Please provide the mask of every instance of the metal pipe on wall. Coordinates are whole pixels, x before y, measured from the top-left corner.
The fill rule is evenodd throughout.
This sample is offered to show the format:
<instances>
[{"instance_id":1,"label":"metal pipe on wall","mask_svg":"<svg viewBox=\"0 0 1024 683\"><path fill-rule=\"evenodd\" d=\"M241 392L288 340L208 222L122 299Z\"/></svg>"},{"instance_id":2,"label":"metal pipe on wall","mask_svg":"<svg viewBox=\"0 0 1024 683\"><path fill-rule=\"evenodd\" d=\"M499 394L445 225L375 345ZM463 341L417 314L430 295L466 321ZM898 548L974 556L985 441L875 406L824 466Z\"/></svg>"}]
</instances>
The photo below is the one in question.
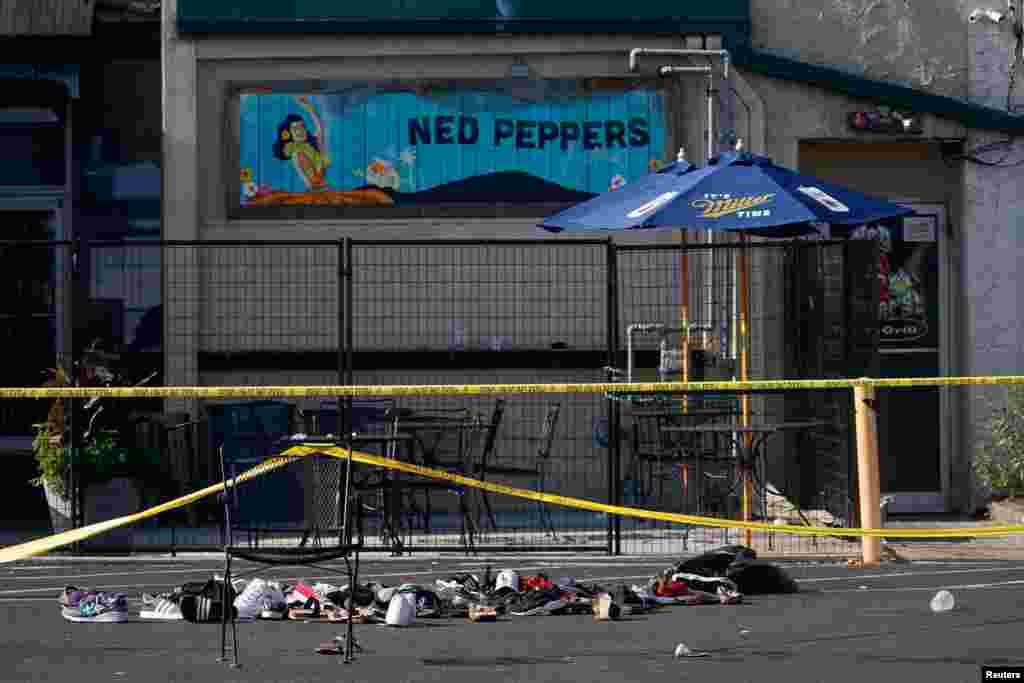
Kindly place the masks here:
<instances>
[{"instance_id":1,"label":"metal pipe on wall","mask_svg":"<svg viewBox=\"0 0 1024 683\"><path fill-rule=\"evenodd\" d=\"M658 69L659 75L664 76L676 73L703 73L707 75L708 81L706 93L706 164L714 155L714 97L715 93L714 72L712 66L663 66ZM727 51L691 50L665 50L636 48L630 52L630 70L634 71L636 67L636 56L645 54L708 56L719 56L723 58L723 77L728 78L729 55ZM703 301L704 324L714 328L714 314L711 291L714 285L714 257L710 249L705 258L705 267L704 286L701 290ZM702 347L705 352L710 348L711 333L704 332L702 336ZM715 243L712 230L706 230L705 241L709 246Z\"/></svg>"},{"instance_id":2,"label":"metal pipe on wall","mask_svg":"<svg viewBox=\"0 0 1024 683\"><path fill-rule=\"evenodd\" d=\"M714 154L714 75L710 70L708 74L707 99L707 159L705 163L709 163ZM709 250L706 258L705 281L705 325L713 326L712 295L711 290L714 285L714 276L713 251ZM709 334L705 332L702 336L702 346L706 355L709 348ZM709 228L706 232L706 243L710 245L714 243L713 233Z\"/></svg>"},{"instance_id":3,"label":"metal pipe on wall","mask_svg":"<svg viewBox=\"0 0 1024 683\"><path fill-rule=\"evenodd\" d=\"M637 57L642 55L657 56L717 56L723 58L723 76L728 79L730 59L730 53L726 50L683 49L663 48L632 48L629 54L629 72L635 72L637 68Z\"/></svg>"}]
</instances>

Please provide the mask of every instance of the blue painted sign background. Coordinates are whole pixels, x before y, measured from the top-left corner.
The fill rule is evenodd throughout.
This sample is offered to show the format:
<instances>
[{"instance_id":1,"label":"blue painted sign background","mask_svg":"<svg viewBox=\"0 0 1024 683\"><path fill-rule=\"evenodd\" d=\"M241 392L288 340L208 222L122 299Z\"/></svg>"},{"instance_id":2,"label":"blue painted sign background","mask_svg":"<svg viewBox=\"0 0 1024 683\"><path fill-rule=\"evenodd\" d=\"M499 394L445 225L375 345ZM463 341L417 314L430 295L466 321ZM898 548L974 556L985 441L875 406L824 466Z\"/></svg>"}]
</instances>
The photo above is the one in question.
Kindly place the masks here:
<instances>
[{"instance_id":1,"label":"blue painted sign background","mask_svg":"<svg viewBox=\"0 0 1024 683\"><path fill-rule=\"evenodd\" d=\"M241 206L314 204L419 206L460 202L494 202L579 201L646 174L665 157L666 138L664 97L653 88L582 89L577 81L525 81L520 78L477 88L439 88L345 84L334 85L332 93L308 95L275 92L242 94L240 105Z\"/></svg>"}]
</instances>

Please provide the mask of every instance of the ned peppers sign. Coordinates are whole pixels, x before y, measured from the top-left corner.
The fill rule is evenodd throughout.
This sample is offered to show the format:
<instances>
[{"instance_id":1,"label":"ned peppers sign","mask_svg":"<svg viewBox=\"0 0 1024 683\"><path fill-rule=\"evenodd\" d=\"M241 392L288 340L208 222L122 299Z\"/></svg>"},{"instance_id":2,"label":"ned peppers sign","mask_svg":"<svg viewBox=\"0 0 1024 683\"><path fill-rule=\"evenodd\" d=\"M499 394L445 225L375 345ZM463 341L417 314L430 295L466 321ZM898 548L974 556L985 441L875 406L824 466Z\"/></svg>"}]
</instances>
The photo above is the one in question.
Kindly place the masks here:
<instances>
[{"instance_id":1,"label":"ned peppers sign","mask_svg":"<svg viewBox=\"0 0 1024 683\"><path fill-rule=\"evenodd\" d=\"M615 81L598 85L576 81L519 79L478 85L393 85L340 83L314 94L272 87L240 95L240 177L242 206L309 205L368 206L421 206L466 202L576 202L638 178L663 162L666 144L665 109L662 95L656 90Z\"/></svg>"}]
</instances>

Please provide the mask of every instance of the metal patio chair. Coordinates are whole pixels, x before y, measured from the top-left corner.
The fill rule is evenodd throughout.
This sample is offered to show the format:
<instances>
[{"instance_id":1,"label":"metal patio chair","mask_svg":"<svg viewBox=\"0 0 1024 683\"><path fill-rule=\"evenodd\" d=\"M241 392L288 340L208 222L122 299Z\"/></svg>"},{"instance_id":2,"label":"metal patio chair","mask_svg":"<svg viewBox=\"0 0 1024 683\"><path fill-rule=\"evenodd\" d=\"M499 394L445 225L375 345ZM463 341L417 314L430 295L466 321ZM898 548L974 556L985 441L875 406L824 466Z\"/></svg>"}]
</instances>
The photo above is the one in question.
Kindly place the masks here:
<instances>
[{"instance_id":1,"label":"metal patio chair","mask_svg":"<svg viewBox=\"0 0 1024 683\"><path fill-rule=\"evenodd\" d=\"M483 481L488 474L508 477L523 476L533 478L538 492L545 493L545 476L546 476L561 408L561 403L553 403L548 406L541 428L533 467L518 467L490 463L489 458L494 450L484 452L487 458L480 462L480 474ZM546 503L538 501L539 519L546 533L553 539L556 535ZM481 491L483 499L488 501L488 493ZM490 507L488 502L487 507L489 512Z\"/></svg>"},{"instance_id":2,"label":"metal patio chair","mask_svg":"<svg viewBox=\"0 0 1024 683\"><path fill-rule=\"evenodd\" d=\"M229 603L231 579L255 573L259 569L236 573L231 565L234 558L271 566L310 566L331 574L333 570L319 565L325 562L344 558L348 586L356 586L358 581L359 553L364 544L361 508L354 496L352 462L323 454L285 457L279 455L290 443L264 433L231 434L219 446L221 472L226 486L222 496L224 516L224 574L220 661L228 662L227 645L229 630L232 642L231 666L239 667L238 652L237 616ZM354 651L359 648L355 640L351 618L353 606L350 598L344 657L346 663L352 661ZM265 473L247 478L246 473L261 465L268 468Z\"/></svg>"}]
</instances>

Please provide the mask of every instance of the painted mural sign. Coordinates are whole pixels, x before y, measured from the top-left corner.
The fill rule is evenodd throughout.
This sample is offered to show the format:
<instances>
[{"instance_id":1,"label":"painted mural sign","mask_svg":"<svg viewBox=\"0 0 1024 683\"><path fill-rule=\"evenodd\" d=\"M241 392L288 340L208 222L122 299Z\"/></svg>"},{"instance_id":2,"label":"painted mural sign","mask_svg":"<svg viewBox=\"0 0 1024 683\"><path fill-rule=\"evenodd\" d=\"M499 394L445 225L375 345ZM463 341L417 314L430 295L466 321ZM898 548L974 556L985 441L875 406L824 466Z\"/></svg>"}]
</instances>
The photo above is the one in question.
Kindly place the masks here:
<instances>
[{"instance_id":1,"label":"painted mural sign","mask_svg":"<svg viewBox=\"0 0 1024 683\"><path fill-rule=\"evenodd\" d=\"M337 206L416 207L457 203L522 203L577 202L632 181L659 165L667 143L663 97L654 89L632 86L618 80L599 88L576 81L511 79L482 86L436 87L413 85L336 84L329 91L316 94L286 94L279 89L242 94L240 106L241 207L330 205Z\"/></svg>"},{"instance_id":2,"label":"painted mural sign","mask_svg":"<svg viewBox=\"0 0 1024 683\"><path fill-rule=\"evenodd\" d=\"M879 305L880 343L887 348L938 348L938 248L934 216L914 216L886 225L862 226L850 232L849 239L873 239L879 242L879 263L880 295Z\"/></svg>"}]
</instances>

